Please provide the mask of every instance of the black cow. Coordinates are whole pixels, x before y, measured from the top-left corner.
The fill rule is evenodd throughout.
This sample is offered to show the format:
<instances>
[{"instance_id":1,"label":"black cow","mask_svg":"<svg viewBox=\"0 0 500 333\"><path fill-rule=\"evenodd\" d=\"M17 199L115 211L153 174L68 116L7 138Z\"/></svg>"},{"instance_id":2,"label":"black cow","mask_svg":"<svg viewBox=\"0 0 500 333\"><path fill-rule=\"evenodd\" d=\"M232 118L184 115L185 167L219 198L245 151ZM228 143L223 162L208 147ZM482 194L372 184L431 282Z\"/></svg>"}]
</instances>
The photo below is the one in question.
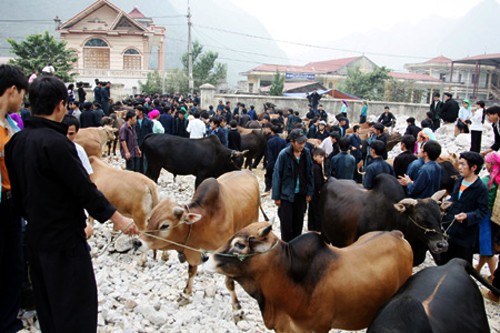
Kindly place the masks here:
<instances>
[{"instance_id":1,"label":"black cow","mask_svg":"<svg viewBox=\"0 0 500 333\"><path fill-rule=\"evenodd\" d=\"M267 135L262 129L256 129L249 132L250 133L241 134L241 147L242 151L249 150L246 156L245 167L250 169L257 167L261 160L264 155L267 145Z\"/></svg>"},{"instance_id":2,"label":"black cow","mask_svg":"<svg viewBox=\"0 0 500 333\"><path fill-rule=\"evenodd\" d=\"M482 296L476 283L471 279L469 275L473 276L492 291L500 292L486 282L469 263L461 259L455 258L443 266L426 268L412 276L401 288L395 296L383 307L379 311L366 333L382 333L386 332L397 333L423 333L490 332L489 326Z\"/></svg>"},{"instance_id":3,"label":"black cow","mask_svg":"<svg viewBox=\"0 0 500 333\"><path fill-rule=\"evenodd\" d=\"M144 140L143 150L148 162L148 167L146 173L148 177L157 182L161 169L163 168L175 175L196 175L195 188L204 180L211 177L217 178L224 173L241 169L246 152L240 152L228 149L222 145L216 136L211 136L200 139L192 139L165 134L148 134Z\"/></svg>"},{"instance_id":4,"label":"black cow","mask_svg":"<svg viewBox=\"0 0 500 333\"><path fill-rule=\"evenodd\" d=\"M425 254L428 248L432 253L440 253L447 250L448 244L442 233L440 224L441 212L437 201L444 195L444 191L437 192L432 198L422 199L405 199L404 191L396 179L392 176L382 173L375 178L375 187L371 190L365 190L351 180L338 180L331 177L323 187L321 191L320 201L322 217L322 234L326 241L338 247L344 247L350 245L362 235L371 231L401 230L411 246L414 254L414 265L420 265L425 259Z\"/></svg>"}]
</instances>

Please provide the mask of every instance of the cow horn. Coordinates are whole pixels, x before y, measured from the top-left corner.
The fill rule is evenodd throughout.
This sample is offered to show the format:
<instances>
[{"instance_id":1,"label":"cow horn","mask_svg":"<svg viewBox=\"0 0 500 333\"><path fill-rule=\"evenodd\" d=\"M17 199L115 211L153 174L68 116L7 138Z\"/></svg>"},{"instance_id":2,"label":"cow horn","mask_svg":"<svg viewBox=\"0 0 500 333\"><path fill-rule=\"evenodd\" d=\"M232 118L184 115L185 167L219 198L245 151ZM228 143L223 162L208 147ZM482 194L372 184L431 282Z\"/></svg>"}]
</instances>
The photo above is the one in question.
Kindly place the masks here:
<instances>
[{"instance_id":1,"label":"cow horn","mask_svg":"<svg viewBox=\"0 0 500 333\"><path fill-rule=\"evenodd\" d=\"M360 168L359 169L358 167L357 172L361 175L363 176L367 173L365 172L360 171Z\"/></svg>"},{"instance_id":2,"label":"cow horn","mask_svg":"<svg viewBox=\"0 0 500 333\"><path fill-rule=\"evenodd\" d=\"M446 193L446 190L442 190L435 192L431 197L431 199L437 202L439 202L443 197Z\"/></svg>"},{"instance_id":3,"label":"cow horn","mask_svg":"<svg viewBox=\"0 0 500 333\"><path fill-rule=\"evenodd\" d=\"M174 216L179 217L183 215L185 211L184 210L182 207L176 206L173 210L173 212Z\"/></svg>"},{"instance_id":4,"label":"cow horn","mask_svg":"<svg viewBox=\"0 0 500 333\"><path fill-rule=\"evenodd\" d=\"M418 201L414 199L409 198L405 198L398 202L400 204L405 205L409 205L413 206L417 205Z\"/></svg>"},{"instance_id":5,"label":"cow horn","mask_svg":"<svg viewBox=\"0 0 500 333\"><path fill-rule=\"evenodd\" d=\"M264 237L268 235L271 231L272 229L272 225L269 225L259 230L258 236L260 237Z\"/></svg>"}]
</instances>

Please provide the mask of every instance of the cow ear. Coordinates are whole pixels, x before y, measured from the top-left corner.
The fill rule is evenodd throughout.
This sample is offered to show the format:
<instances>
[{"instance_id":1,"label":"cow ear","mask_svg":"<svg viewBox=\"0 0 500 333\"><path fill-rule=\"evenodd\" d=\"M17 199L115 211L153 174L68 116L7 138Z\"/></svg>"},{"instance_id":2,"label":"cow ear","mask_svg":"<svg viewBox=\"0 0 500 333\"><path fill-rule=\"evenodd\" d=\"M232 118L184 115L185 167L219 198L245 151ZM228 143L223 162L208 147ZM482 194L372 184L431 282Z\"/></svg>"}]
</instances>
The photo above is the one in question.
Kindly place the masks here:
<instances>
[{"instance_id":1,"label":"cow ear","mask_svg":"<svg viewBox=\"0 0 500 333\"><path fill-rule=\"evenodd\" d=\"M272 225L267 225L269 226L260 229L258 233L259 238L260 237L264 237L268 235L271 231L272 229Z\"/></svg>"},{"instance_id":2,"label":"cow ear","mask_svg":"<svg viewBox=\"0 0 500 333\"><path fill-rule=\"evenodd\" d=\"M189 224L193 224L201 220L202 216L201 214L193 213L187 213L189 214L185 214L184 219L184 223Z\"/></svg>"},{"instance_id":3,"label":"cow ear","mask_svg":"<svg viewBox=\"0 0 500 333\"><path fill-rule=\"evenodd\" d=\"M406 206L404 204L400 203L397 203L393 205L396 210L401 213L405 212L406 210Z\"/></svg>"}]
</instances>

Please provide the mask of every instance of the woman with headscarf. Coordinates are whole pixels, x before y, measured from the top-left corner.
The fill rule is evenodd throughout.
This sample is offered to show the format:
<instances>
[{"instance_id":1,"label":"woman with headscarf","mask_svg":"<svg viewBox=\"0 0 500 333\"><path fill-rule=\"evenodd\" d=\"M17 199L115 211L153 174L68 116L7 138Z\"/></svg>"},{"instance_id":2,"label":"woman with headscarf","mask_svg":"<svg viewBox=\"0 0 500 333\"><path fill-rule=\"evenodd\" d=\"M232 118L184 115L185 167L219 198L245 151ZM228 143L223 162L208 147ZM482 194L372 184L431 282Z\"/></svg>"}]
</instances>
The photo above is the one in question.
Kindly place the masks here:
<instances>
[{"instance_id":1,"label":"woman with headscarf","mask_svg":"<svg viewBox=\"0 0 500 333\"><path fill-rule=\"evenodd\" d=\"M468 123L469 125L470 123L470 119L472 115L471 107L471 103L468 99L464 99L462 103L462 106L459 111L456 126L456 133L454 134L458 135L458 133L469 133Z\"/></svg>"},{"instance_id":2,"label":"woman with headscarf","mask_svg":"<svg viewBox=\"0 0 500 333\"><path fill-rule=\"evenodd\" d=\"M491 223L490 219L491 215L491 211L496 198L498 186L500 183L500 155L495 152L489 152L485 158L485 165L490 175L484 177L481 179L488 189L489 201L489 212L481 222L479 226L479 255L480 253L479 261L476 267L476 271L480 272L483 266L486 264L488 265L489 273L488 279L491 281L493 275L496 268L497 261L494 255L493 244L493 240L498 228L497 224Z\"/></svg>"}]
</instances>

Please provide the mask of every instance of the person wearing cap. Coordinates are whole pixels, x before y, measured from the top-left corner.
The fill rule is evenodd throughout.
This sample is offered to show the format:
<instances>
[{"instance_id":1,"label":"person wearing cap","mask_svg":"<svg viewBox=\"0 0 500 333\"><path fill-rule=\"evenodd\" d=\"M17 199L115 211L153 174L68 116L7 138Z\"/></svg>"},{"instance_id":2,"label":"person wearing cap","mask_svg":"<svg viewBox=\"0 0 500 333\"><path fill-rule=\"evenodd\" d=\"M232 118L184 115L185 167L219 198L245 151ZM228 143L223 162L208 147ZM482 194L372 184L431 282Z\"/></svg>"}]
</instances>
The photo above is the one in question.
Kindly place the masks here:
<instances>
[{"instance_id":1,"label":"person wearing cap","mask_svg":"<svg viewBox=\"0 0 500 333\"><path fill-rule=\"evenodd\" d=\"M442 120L446 123L455 123L458 117L458 115L460 107L457 101L452 98L452 94L448 92L444 93L444 99L445 101L441 109L440 116Z\"/></svg>"},{"instance_id":2,"label":"person wearing cap","mask_svg":"<svg viewBox=\"0 0 500 333\"><path fill-rule=\"evenodd\" d=\"M287 242L298 236L302 233L304 216L306 208L306 204L310 201L314 192L314 183L312 167L312 160L310 152L305 146L307 139L302 129L294 129L289 133L290 144L280 152L276 161L272 178L272 198L278 207L278 215L280 219L281 229L281 240Z\"/></svg>"},{"instance_id":3,"label":"person wearing cap","mask_svg":"<svg viewBox=\"0 0 500 333\"><path fill-rule=\"evenodd\" d=\"M135 108L135 113L137 117L137 121L135 125L134 125L137 137L137 141L139 148L141 152L143 151L143 143L146 136L147 135L153 132L153 122L148 118L144 116L145 111L145 107L141 105L137 105ZM144 155L142 154L139 157L139 165L138 165L140 173L145 174L147 167L147 161Z\"/></svg>"},{"instance_id":4,"label":"person wearing cap","mask_svg":"<svg viewBox=\"0 0 500 333\"><path fill-rule=\"evenodd\" d=\"M189 139L197 139L202 138L205 136L206 132L206 126L204 122L200 119L200 112L196 110L193 114L194 119L190 120L187 126L186 131L190 133Z\"/></svg>"},{"instance_id":5,"label":"person wearing cap","mask_svg":"<svg viewBox=\"0 0 500 333\"><path fill-rule=\"evenodd\" d=\"M470 102L468 99L464 99L462 103L462 107L460 109L458 114L458 118L456 124L456 128L455 135L458 135L460 133L469 133L469 129L468 124L470 123L470 119L472 115L471 106Z\"/></svg>"},{"instance_id":6,"label":"person wearing cap","mask_svg":"<svg viewBox=\"0 0 500 333\"><path fill-rule=\"evenodd\" d=\"M436 131L440 126L440 113L443 106L443 102L440 100L440 96L439 92L437 92L433 94L433 100L431 104L430 105L430 110L431 116L430 118L432 122L431 130Z\"/></svg>"},{"instance_id":7,"label":"person wearing cap","mask_svg":"<svg viewBox=\"0 0 500 333\"><path fill-rule=\"evenodd\" d=\"M149 111L148 117L150 118L153 123L152 133L160 134L164 134L165 132L163 125L159 122L160 114L159 110L155 109L150 112Z\"/></svg>"},{"instance_id":8,"label":"person wearing cap","mask_svg":"<svg viewBox=\"0 0 500 333\"><path fill-rule=\"evenodd\" d=\"M330 132L326 131L326 123L324 120L320 120L318 124L318 128L315 134L314 138L322 141L327 138L328 138Z\"/></svg>"}]
</instances>

